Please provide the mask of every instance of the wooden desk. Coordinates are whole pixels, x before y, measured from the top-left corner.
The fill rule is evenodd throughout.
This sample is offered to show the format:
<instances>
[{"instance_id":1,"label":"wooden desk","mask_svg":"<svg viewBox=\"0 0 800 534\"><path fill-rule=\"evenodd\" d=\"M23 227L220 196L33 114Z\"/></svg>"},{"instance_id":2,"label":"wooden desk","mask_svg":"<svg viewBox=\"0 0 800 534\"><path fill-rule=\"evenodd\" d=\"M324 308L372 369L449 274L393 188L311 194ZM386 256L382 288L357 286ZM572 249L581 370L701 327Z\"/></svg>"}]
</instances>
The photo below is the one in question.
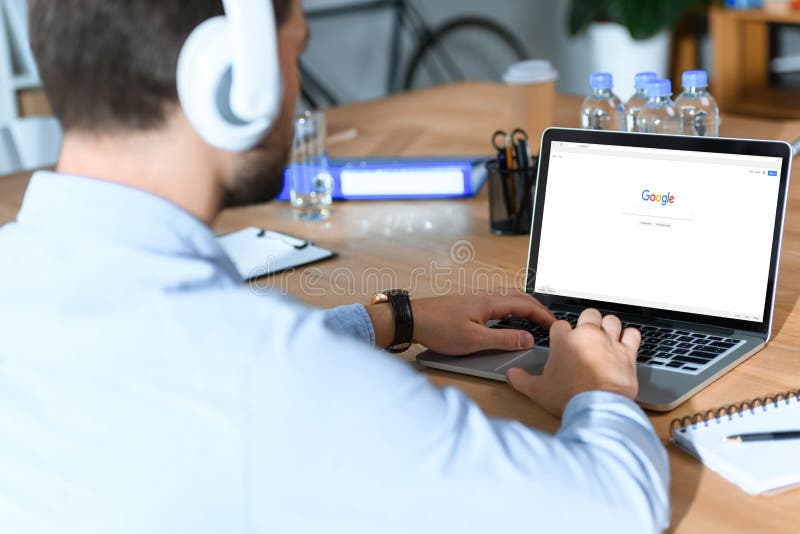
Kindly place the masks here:
<instances>
[{"instance_id":1,"label":"wooden desk","mask_svg":"<svg viewBox=\"0 0 800 534\"><path fill-rule=\"evenodd\" d=\"M473 277L483 287L516 277L522 286L521 273L527 259L527 237L497 237L488 232L488 209L485 189L476 199L442 201L337 203L332 219L319 223L293 222L286 204L270 204L225 211L215 226L220 233L253 224L304 236L340 253L339 259L266 280L306 301L324 307L354 302L366 303L370 292L385 286L413 287L416 295L430 295L444 291L466 291ZM358 138L329 147L335 156L355 156L401 154L486 154L493 129L510 121L506 90L499 85L471 83L435 89L329 110L330 132L358 128ZM800 291L800 186L796 174L790 197L775 317L775 337L770 346L669 414L650 414L660 437L666 442L669 421L674 417L768 393L800 387L800 313L797 302ZM800 490L770 497L750 497L697 462L669 445L672 473L673 531L683 533L738 533L796 532L800 521ZM461 387L491 415L517 419L528 425L554 431L559 422L501 383L440 372L426 371L435 383ZM776 122L727 117L722 124L722 135L790 139L800 135L800 122ZM0 222L14 219L28 176L21 174L0 179ZM579 98L559 96L556 120L558 125L577 126ZM466 256L450 253L454 247Z\"/></svg>"}]
</instances>

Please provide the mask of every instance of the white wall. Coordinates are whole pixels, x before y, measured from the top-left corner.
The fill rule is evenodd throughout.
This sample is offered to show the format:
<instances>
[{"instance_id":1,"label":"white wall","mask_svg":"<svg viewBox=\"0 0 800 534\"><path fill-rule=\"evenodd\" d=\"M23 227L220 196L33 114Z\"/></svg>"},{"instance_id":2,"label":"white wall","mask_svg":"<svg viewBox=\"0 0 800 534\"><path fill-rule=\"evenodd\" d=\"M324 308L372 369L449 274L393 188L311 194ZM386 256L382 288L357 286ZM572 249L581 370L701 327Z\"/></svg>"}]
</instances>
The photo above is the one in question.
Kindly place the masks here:
<instances>
[{"instance_id":1,"label":"white wall","mask_svg":"<svg viewBox=\"0 0 800 534\"><path fill-rule=\"evenodd\" d=\"M584 93L588 84L589 64L582 38L573 39L568 36L566 28L568 0L414 0L416 5L428 18L432 25L454 16L472 13L485 15L501 22L516 33L527 45L533 57L548 59L553 62L560 73L558 88L561 92ZM304 58L339 95L350 101L377 97L385 93L390 14L373 13L329 21L314 22L311 26L311 42ZM308 8L341 4L343 0L303 0L303 5Z\"/></svg>"}]
</instances>

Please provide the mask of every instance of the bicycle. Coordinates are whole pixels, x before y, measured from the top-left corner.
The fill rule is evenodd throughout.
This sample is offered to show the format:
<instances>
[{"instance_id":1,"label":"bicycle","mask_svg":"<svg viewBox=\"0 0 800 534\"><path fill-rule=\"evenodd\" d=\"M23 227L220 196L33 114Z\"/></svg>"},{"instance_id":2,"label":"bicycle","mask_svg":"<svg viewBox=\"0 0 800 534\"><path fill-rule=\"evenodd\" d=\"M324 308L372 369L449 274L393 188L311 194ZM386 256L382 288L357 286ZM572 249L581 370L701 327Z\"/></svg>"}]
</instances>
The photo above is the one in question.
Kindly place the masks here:
<instances>
[{"instance_id":1,"label":"bicycle","mask_svg":"<svg viewBox=\"0 0 800 534\"><path fill-rule=\"evenodd\" d=\"M514 33L497 22L479 15L463 15L447 20L435 27L431 27L417 7L409 0L373 0L364 2L305 10L308 22L388 9L393 11L393 27L389 38L388 65L386 92L390 93L430 85L468 79L480 79L499 80L506 65L529 57L526 47ZM299 65L303 83L302 96L314 108L320 107L320 100L325 100L330 105L338 105L341 100L330 87L311 71L302 59ZM404 32L410 36L414 46L400 78L400 65ZM480 40L475 39L477 32L485 37ZM499 56L503 61L491 61Z\"/></svg>"}]
</instances>

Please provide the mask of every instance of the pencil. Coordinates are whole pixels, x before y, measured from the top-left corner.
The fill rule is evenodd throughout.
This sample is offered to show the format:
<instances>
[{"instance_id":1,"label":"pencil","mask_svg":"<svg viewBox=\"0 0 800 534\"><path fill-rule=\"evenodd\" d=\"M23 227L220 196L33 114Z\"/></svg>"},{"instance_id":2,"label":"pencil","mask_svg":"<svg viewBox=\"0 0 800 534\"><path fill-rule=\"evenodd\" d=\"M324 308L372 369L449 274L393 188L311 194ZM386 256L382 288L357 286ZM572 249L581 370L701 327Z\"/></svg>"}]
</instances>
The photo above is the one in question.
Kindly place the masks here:
<instances>
[{"instance_id":1,"label":"pencil","mask_svg":"<svg viewBox=\"0 0 800 534\"><path fill-rule=\"evenodd\" d=\"M516 199L515 176L515 171L517 167L514 162L514 151L512 137L511 135L507 135L505 141L506 156L508 163L508 174L507 178L509 185L509 189L511 208L510 216L515 217L518 210Z\"/></svg>"}]
</instances>

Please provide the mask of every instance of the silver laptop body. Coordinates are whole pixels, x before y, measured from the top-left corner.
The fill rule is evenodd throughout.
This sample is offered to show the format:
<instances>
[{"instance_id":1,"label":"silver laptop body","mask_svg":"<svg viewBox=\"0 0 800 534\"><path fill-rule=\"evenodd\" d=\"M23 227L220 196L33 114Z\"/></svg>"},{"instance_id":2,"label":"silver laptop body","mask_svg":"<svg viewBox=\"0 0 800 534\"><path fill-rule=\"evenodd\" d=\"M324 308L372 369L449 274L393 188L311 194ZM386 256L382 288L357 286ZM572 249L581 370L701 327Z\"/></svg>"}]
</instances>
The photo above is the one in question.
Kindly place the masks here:
<instances>
[{"instance_id":1,"label":"silver laptop body","mask_svg":"<svg viewBox=\"0 0 800 534\"><path fill-rule=\"evenodd\" d=\"M782 142L638 134L550 128L542 136L527 273L526 290L560 317L573 323L580 312L590 306L618 316L625 325L639 328L644 338L638 355L639 403L648 410L669 411L763 348L770 338L791 159L791 146ZM488 323L489 327L529 329L537 342L532 350L513 352L488 351L465 356L445 356L428 350L416 358L422 366L503 381L508 368L519 367L540 375L548 356L548 332L515 317ZM606 254L597 241L607 234Z\"/></svg>"}]
</instances>

